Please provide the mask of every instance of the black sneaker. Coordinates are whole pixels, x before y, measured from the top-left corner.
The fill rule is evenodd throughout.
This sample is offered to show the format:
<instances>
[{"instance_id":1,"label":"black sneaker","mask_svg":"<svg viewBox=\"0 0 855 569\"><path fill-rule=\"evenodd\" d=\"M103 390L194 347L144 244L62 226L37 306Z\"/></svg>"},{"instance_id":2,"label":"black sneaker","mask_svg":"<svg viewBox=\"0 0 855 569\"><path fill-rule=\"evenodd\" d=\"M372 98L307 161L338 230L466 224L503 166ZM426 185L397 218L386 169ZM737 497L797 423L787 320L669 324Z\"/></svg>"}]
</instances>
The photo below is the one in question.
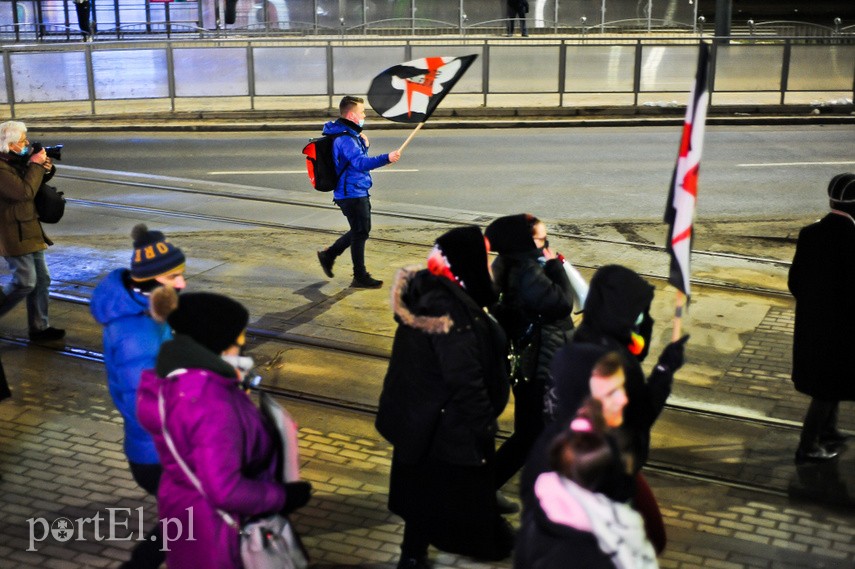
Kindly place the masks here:
<instances>
[{"instance_id":1,"label":"black sneaker","mask_svg":"<svg viewBox=\"0 0 855 569\"><path fill-rule=\"evenodd\" d=\"M433 567L427 556L417 558L413 557L402 557L396 567L396 569L432 569Z\"/></svg>"},{"instance_id":2,"label":"black sneaker","mask_svg":"<svg viewBox=\"0 0 855 569\"><path fill-rule=\"evenodd\" d=\"M30 340L34 342L47 342L60 340L64 338L66 334L66 330L49 327L43 330L31 331L30 330L29 335Z\"/></svg>"},{"instance_id":3,"label":"black sneaker","mask_svg":"<svg viewBox=\"0 0 855 569\"><path fill-rule=\"evenodd\" d=\"M831 460L835 458L839 455L839 452L834 450L829 450L821 446L818 446L810 451L797 450L795 454L795 464L804 464L810 462L823 462Z\"/></svg>"},{"instance_id":4,"label":"black sneaker","mask_svg":"<svg viewBox=\"0 0 855 569\"><path fill-rule=\"evenodd\" d=\"M834 450L847 444L849 437L838 431L833 431L833 432L820 436L819 439L820 446L824 447L830 450Z\"/></svg>"},{"instance_id":5,"label":"black sneaker","mask_svg":"<svg viewBox=\"0 0 855 569\"><path fill-rule=\"evenodd\" d=\"M331 258L326 250L322 250L317 252L317 256L324 273L329 279L334 277L332 270L334 263L334 258Z\"/></svg>"},{"instance_id":6,"label":"black sneaker","mask_svg":"<svg viewBox=\"0 0 855 569\"><path fill-rule=\"evenodd\" d=\"M500 514L512 514L516 513L520 511L520 506L516 503L507 498L501 491L497 491L496 495L498 510Z\"/></svg>"},{"instance_id":7,"label":"black sneaker","mask_svg":"<svg viewBox=\"0 0 855 569\"><path fill-rule=\"evenodd\" d=\"M354 288L363 288L374 289L379 288L383 285L383 281L372 278L368 272L363 275L359 276L354 276L350 286Z\"/></svg>"}]
</instances>

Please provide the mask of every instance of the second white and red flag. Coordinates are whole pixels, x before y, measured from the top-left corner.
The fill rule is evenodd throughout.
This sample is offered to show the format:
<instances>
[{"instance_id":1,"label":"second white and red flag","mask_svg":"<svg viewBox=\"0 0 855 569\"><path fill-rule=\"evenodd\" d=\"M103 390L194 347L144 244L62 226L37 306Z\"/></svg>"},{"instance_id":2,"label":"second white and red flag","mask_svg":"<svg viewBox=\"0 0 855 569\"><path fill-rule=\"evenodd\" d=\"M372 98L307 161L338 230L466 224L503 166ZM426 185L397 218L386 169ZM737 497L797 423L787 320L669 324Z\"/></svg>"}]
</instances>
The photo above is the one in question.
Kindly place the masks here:
<instances>
[{"instance_id":1,"label":"second white and red flag","mask_svg":"<svg viewBox=\"0 0 855 569\"><path fill-rule=\"evenodd\" d=\"M697 201L698 177L709 97L708 83L709 69L709 49L707 44L701 43L695 84L687 108L678 157L670 187L664 221L670 225L666 247L670 255L670 267L669 282L689 298L690 295L690 256L693 237L693 224Z\"/></svg>"}]
</instances>

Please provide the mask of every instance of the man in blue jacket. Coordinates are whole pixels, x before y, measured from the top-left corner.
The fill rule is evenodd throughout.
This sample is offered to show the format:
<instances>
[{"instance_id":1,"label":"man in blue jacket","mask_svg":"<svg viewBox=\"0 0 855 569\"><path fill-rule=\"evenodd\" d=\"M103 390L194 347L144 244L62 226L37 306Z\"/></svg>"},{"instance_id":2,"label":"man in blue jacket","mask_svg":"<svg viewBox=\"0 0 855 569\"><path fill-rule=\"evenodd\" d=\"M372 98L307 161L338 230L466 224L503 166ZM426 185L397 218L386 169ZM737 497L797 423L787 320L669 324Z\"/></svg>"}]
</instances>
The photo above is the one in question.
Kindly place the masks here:
<instances>
[{"instance_id":1,"label":"man in blue jacket","mask_svg":"<svg viewBox=\"0 0 855 569\"><path fill-rule=\"evenodd\" d=\"M352 288L379 288L383 284L381 280L373 279L365 268L364 251L371 227L371 209L369 191L372 185L371 170L396 162L400 159L400 152L396 151L372 157L368 156L369 140L362 131L365 120L365 107L363 98L345 95L339 104L340 118L326 123L323 128L324 136L336 136L333 146L333 155L337 170L341 175L333 197L349 224L349 231L338 238L332 246L317 253L322 268L327 277L332 278L334 260L350 246L353 266Z\"/></svg>"},{"instance_id":2,"label":"man in blue jacket","mask_svg":"<svg viewBox=\"0 0 855 569\"><path fill-rule=\"evenodd\" d=\"M172 338L172 332L168 324L154 320L149 311L149 296L154 289L167 285L179 290L186 286L184 277L185 257L182 251L167 240L161 231L150 231L145 224L137 224L132 231L134 251L132 255L130 268L114 269L94 290L90 306L91 314L103 327L104 357L110 394L124 421L124 448L133 478L148 493L156 496L162 470L159 458L152 438L139 422L136 410L137 391L142 370L154 367L162 343ZM165 556L161 546L160 534L156 527L135 549L130 560L122 568L157 568L163 563Z\"/></svg>"}]
</instances>

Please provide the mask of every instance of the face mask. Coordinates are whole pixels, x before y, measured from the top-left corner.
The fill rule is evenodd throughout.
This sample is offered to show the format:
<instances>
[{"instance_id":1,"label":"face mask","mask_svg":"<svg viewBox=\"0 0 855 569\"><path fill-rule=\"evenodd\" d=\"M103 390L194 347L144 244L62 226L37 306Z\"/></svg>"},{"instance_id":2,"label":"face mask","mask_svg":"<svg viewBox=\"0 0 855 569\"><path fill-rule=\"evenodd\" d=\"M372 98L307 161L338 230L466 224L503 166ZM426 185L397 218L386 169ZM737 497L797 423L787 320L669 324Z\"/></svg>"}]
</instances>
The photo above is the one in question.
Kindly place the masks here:
<instances>
[{"instance_id":1,"label":"face mask","mask_svg":"<svg viewBox=\"0 0 855 569\"><path fill-rule=\"evenodd\" d=\"M358 123L357 123L360 128L362 128L363 127L365 123L365 119L363 118L364 119L360 119Z\"/></svg>"},{"instance_id":2,"label":"face mask","mask_svg":"<svg viewBox=\"0 0 855 569\"><path fill-rule=\"evenodd\" d=\"M20 156L25 156L29 154L30 150L29 145L24 145L20 150L15 153L19 155Z\"/></svg>"},{"instance_id":3,"label":"face mask","mask_svg":"<svg viewBox=\"0 0 855 569\"><path fill-rule=\"evenodd\" d=\"M248 356L236 355L222 355L221 359L234 367L238 372L240 379L243 379L247 372L251 370L255 366L253 358Z\"/></svg>"}]
</instances>

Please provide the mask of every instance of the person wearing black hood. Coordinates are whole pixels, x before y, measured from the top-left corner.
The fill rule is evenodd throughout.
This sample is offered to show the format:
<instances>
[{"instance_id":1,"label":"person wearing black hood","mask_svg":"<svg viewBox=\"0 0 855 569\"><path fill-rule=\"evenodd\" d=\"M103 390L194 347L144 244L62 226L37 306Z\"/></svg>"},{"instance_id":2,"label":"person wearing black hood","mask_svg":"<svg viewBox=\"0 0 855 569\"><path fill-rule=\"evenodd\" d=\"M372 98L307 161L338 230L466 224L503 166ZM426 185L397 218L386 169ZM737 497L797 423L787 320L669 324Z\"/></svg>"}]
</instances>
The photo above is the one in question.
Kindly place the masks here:
<instances>
[{"instance_id":1,"label":"person wearing black hood","mask_svg":"<svg viewBox=\"0 0 855 569\"><path fill-rule=\"evenodd\" d=\"M683 337L665 347L649 377L645 378L641 363L648 354L654 321L649 312L654 294L654 287L632 270L619 265L608 265L600 268L592 278L585 305L583 321L573 335L572 343L560 349L555 355L552 365L552 372L559 396L560 416L566 418L576 411L583 384L587 385L591 375L578 368L578 354L591 351L581 347L586 344L598 349L617 352L622 359L625 376L625 388L628 401L624 411L624 420L619 430L623 452L630 464L636 485L613 488L610 497L621 501L633 499L646 520L651 539L659 553L665 546L664 527L653 496L640 472L648 457L650 442L650 430L661 412L671 391L674 373L684 364L684 349L688 336ZM524 476L523 489L525 494L530 481L530 476ZM533 469L532 475L537 476L537 469Z\"/></svg>"},{"instance_id":2,"label":"person wearing black hood","mask_svg":"<svg viewBox=\"0 0 855 569\"><path fill-rule=\"evenodd\" d=\"M505 337L498 323L483 309L495 300L489 273L485 240L477 226L455 228L439 237L428 259L427 269L405 268L398 271L392 289L392 308L398 325L380 398L376 424L377 431L394 446L390 478L389 509L406 521L398 568L429 568L428 549L430 543L441 550L485 560L499 560L509 556L513 546L513 530L499 514L494 483L495 435L498 427L497 419L507 405L509 390Z\"/></svg>"},{"instance_id":3,"label":"person wearing black hood","mask_svg":"<svg viewBox=\"0 0 855 569\"><path fill-rule=\"evenodd\" d=\"M563 265L563 259L549 248L545 223L530 214L517 214L496 219L485 230L491 249L499 253L492 266L495 285L499 294L499 302L490 309L502 325L510 341L512 353L512 379L514 398L514 432L497 451L497 489L504 485L523 465L535 441L543 429L545 422L544 414L551 415L552 410L547 408L547 394L552 383L549 365L555 351L569 341L572 328L573 291Z\"/></svg>"}]
</instances>

